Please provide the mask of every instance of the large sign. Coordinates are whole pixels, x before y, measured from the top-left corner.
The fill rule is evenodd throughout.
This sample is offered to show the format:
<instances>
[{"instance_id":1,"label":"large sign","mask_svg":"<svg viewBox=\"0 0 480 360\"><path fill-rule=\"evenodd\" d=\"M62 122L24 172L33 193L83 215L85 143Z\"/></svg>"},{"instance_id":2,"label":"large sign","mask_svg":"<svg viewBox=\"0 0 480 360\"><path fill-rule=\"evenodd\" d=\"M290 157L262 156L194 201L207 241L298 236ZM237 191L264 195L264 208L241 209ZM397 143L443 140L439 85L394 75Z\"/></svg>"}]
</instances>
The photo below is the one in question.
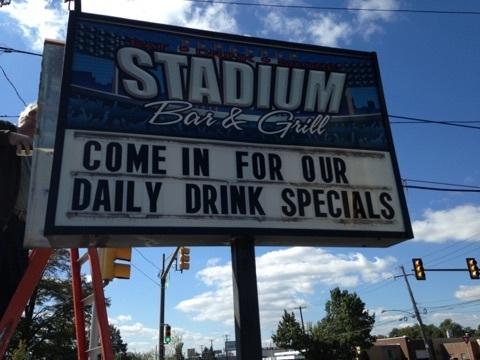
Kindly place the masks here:
<instances>
[{"instance_id":1,"label":"large sign","mask_svg":"<svg viewBox=\"0 0 480 360\"><path fill-rule=\"evenodd\" d=\"M222 34L93 15L71 13L69 24L60 111L46 224L46 235L60 235L68 243L69 235L103 235L130 236L131 245L160 244L181 240L183 244L221 243L236 235L253 235L259 244L294 244L387 246L411 237L411 228L401 186L380 82L376 54L342 50Z\"/></svg>"}]
</instances>

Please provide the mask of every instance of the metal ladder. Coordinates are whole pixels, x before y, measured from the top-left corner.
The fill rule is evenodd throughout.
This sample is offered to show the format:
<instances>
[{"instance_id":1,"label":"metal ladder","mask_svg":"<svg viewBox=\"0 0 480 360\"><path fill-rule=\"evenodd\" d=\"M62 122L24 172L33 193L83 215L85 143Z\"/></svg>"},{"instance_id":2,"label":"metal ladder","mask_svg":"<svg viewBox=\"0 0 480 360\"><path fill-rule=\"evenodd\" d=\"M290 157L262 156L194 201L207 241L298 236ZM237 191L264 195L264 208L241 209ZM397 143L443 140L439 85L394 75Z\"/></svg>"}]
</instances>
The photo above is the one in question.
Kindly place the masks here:
<instances>
[{"instance_id":1,"label":"metal ladder","mask_svg":"<svg viewBox=\"0 0 480 360\"><path fill-rule=\"evenodd\" d=\"M78 249L70 249L72 281L72 288L75 322L74 320L77 345L77 360L84 360L109 360L114 360L113 355L102 279L98 255L96 248L90 248L80 259ZM53 251L49 249L35 249L30 252L29 259L29 265L6 310L5 314L0 320L0 360L4 358L10 341L17 327L23 312L29 300L40 281L44 270ZM81 265L90 260L93 291L91 295L83 299L81 283ZM92 304L92 320L90 328L89 347L87 350L85 317L84 309L87 304Z\"/></svg>"}]
</instances>

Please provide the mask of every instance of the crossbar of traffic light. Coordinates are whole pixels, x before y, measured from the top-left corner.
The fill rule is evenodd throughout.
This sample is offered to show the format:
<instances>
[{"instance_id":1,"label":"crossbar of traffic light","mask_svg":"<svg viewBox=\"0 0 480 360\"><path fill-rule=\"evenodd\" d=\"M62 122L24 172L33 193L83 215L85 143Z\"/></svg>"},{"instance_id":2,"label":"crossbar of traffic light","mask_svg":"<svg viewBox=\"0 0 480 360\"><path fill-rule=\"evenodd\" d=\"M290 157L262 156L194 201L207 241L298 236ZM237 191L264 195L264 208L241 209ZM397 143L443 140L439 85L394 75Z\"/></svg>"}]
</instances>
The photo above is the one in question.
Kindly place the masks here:
<instances>
[{"instance_id":1,"label":"crossbar of traffic light","mask_svg":"<svg viewBox=\"0 0 480 360\"><path fill-rule=\"evenodd\" d=\"M445 272L445 271L449 272L454 271L468 271L472 280L476 280L480 279L480 271L478 267L477 262L475 258L466 258L467 265L467 269L463 268L459 269L460 268L452 268L430 269L424 269L423 262L421 258L413 258L412 261L414 274L417 280L426 280L426 271L440 271Z\"/></svg>"}]
</instances>

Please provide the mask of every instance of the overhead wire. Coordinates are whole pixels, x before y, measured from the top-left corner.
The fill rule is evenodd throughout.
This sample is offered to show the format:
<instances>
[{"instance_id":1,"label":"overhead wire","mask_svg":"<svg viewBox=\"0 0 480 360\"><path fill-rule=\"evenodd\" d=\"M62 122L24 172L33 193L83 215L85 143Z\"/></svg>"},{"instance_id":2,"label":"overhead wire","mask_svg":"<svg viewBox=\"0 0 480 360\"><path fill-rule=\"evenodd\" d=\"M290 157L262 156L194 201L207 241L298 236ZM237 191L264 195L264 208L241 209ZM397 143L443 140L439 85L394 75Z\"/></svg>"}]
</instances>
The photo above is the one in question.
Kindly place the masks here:
<instances>
[{"instance_id":1,"label":"overhead wire","mask_svg":"<svg viewBox=\"0 0 480 360\"><path fill-rule=\"evenodd\" d=\"M431 266L437 266L453 259L456 259L463 255L470 254L475 251L475 250L480 249L480 245L478 243L474 242L470 244L449 254L448 258L439 259L432 263ZM454 254L458 254L454 256L451 255ZM464 271L467 271L466 267ZM470 249L466 250L464 250L468 248Z\"/></svg>"},{"instance_id":2,"label":"overhead wire","mask_svg":"<svg viewBox=\"0 0 480 360\"><path fill-rule=\"evenodd\" d=\"M420 14L431 14L468 15L480 15L480 11L467 11L445 10L417 9L399 9L377 8L346 7L321 6L313 5L294 5L290 4L268 3L263 2L259 3L234 1L218 0L183 0L187 2L210 4L214 4L233 5L242 6L263 7L292 9L328 11L354 11L377 12L415 13Z\"/></svg>"},{"instance_id":3,"label":"overhead wire","mask_svg":"<svg viewBox=\"0 0 480 360\"><path fill-rule=\"evenodd\" d=\"M143 254L139 249L135 248L133 249L146 261L151 265L157 269L159 271L161 271L160 267L156 264L154 263Z\"/></svg>"},{"instance_id":4,"label":"overhead wire","mask_svg":"<svg viewBox=\"0 0 480 360\"><path fill-rule=\"evenodd\" d=\"M135 264L131 263L131 266L135 268L137 270L152 282L156 285L160 287L160 283L155 280L147 274L137 266Z\"/></svg>"},{"instance_id":5,"label":"overhead wire","mask_svg":"<svg viewBox=\"0 0 480 360\"><path fill-rule=\"evenodd\" d=\"M415 122L429 124L433 124L458 127L473 129L480 130L480 126L476 126L466 125L462 123L450 121L444 121L432 120L421 118L415 117L411 117L395 115L387 115L391 118L397 118L402 119L411 120Z\"/></svg>"},{"instance_id":6,"label":"overhead wire","mask_svg":"<svg viewBox=\"0 0 480 360\"><path fill-rule=\"evenodd\" d=\"M432 191L451 192L459 192L476 193L480 193L480 190L472 189L461 189L447 188L429 187L425 186L407 185L403 185L404 188L415 189L427 190Z\"/></svg>"},{"instance_id":7,"label":"overhead wire","mask_svg":"<svg viewBox=\"0 0 480 360\"><path fill-rule=\"evenodd\" d=\"M441 185L451 186L460 187L470 188L475 189L480 189L480 186L470 185L459 184L453 183L442 182L425 180L411 179L407 178L403 178L402 180L408 182L413 182L430 184Z\"/></svg>"},{"instance_id":8,"label":"overhead wire","mask_svg":"<svg viewBox=\"0 0 480 360\"><path fill-rule=\"evenodd\" d=\"M12 81L11 81L3 67L0 64L0 68L4 76L8 82L14 90L17 96L24 105L26 107L27 105L25 101L20 94L17 88Z\"/></svg>"}]
</instances>

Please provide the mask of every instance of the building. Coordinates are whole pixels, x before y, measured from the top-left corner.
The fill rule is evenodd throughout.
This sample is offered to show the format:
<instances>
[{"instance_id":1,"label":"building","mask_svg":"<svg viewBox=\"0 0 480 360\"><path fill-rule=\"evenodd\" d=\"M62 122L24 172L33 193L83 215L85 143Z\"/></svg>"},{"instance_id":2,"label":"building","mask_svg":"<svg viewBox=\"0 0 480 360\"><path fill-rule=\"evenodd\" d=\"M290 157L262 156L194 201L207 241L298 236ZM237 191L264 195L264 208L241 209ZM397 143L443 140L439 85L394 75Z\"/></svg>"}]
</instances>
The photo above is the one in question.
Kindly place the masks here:
<instances>
[{"instance_id":1,"label":"building","mask_svg":"<svg viewBox=\"0 0 480 360\"><path fill-rule=\"evenodd\" d=\"M428 353L425 348L423 340L413 339L404 336L391 338L379 339L375 342L373 347L367 350L370 360L428 360ZM457 338L443 339L433 339L432 344L437 360L480 360L480 339L471 339L467 342L462 338Z\"/></svg>"}]
</instances>

